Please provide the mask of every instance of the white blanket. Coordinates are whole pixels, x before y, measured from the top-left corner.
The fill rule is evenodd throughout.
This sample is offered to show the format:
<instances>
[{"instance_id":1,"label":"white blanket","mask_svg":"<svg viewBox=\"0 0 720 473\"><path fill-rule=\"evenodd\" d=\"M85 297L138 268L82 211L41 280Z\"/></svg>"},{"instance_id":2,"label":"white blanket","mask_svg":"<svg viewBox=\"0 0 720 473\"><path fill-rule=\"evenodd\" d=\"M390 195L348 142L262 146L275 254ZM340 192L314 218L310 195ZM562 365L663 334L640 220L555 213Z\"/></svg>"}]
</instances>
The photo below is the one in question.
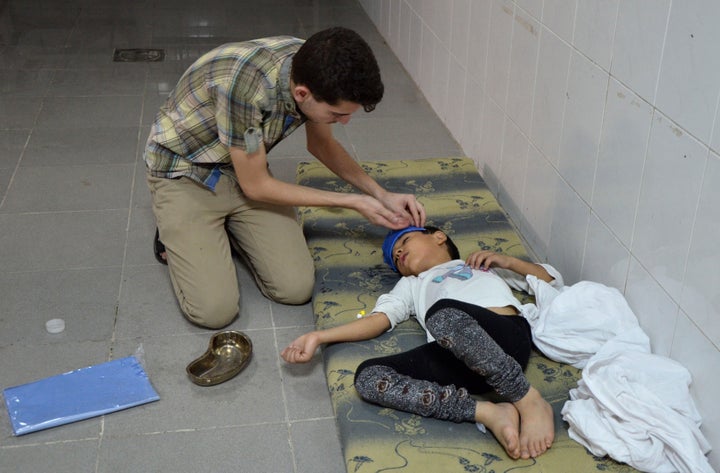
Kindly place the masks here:
<instances>
[{"instance_id":1,"label":"white blanket","mask_svg":"<svg viewBox=\"0 0 720 473\"><path fill-rule=\"evenodd\" d=\"M626 463L642 471L657 473L683 472L692 473L713 473L705 454L710 451L710 446L700 430L701 419L689 392L691 377L688 371L672 359L651 353L649 341L620 291L600 284L585 281L559 290L530 275L528 281L536 296L537 307L524 307L523 313L531 324L534 343L549 358L583 368L582 377L562 410L563 417L569 424L569 435L598 456L608 455L618 461Z\"/></svg>"}]
</instances>

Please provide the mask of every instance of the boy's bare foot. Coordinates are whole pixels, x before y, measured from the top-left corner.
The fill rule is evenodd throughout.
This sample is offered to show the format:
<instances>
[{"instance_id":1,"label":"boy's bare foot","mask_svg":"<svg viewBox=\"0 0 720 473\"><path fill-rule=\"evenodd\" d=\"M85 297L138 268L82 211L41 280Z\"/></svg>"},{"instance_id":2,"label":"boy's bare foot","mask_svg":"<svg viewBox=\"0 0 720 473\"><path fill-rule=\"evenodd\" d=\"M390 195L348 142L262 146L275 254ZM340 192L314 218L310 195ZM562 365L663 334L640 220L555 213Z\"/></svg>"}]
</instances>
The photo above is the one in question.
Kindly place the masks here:
<instances>
[{"instance_id":1,"label":"boy's bare foot","mask_svg":"<svg viewBox=\"0 0 720 473\"><path fill-rule=\"evenodd\" d=\"M513 404L518 411L520 416L520 457L524 459L533 458L542 454L552 445L554 438L554 416L552 408L549 403L546 402L535 388L531 387L527 394L521 399Z\"/></svg>"},{"instance_id":2,"label":"boy's bare foot","mask_svg":"<svg viewBox=\"0 0 720 473\"><path fill-rule=\"evenodd\" d=\"M483 424L492 432L511 458L518 459L521 453L520 447L519 434L520 418L517 410L511 403L494 403L486 401L477 401L476 408L475 421Z\"/></svg>"}]
</instances>

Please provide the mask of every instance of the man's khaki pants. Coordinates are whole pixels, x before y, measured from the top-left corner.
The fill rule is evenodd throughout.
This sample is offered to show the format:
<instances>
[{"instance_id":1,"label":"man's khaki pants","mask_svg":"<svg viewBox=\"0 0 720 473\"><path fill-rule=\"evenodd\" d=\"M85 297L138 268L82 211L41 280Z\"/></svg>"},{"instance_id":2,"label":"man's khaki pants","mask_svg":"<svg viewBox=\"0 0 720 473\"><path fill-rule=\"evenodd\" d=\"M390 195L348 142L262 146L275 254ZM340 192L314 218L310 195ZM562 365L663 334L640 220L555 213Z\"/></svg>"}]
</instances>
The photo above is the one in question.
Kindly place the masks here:
<instances>
[{"instance_id":1,"label":"man's khaki pants","mask_svg":"<svg viewBox=\"0 0 720 473\"><path fill-rule=\"evenodd\" d=\"M240 253L248 264L262 293L269 298L280 303L301 304L309 301L314 283L314 267L301 229L297 222L294 208L267 204L247 199L235 181L224 175L219 179L214 193L188 178L169 179L147 176L160 238L166 248L169 272L173 287L182 311L190 321L205 327L219 328L229 324L239 312L239 290L235 266L231 257L230 244Z\"/></svg>"}]
</instances>

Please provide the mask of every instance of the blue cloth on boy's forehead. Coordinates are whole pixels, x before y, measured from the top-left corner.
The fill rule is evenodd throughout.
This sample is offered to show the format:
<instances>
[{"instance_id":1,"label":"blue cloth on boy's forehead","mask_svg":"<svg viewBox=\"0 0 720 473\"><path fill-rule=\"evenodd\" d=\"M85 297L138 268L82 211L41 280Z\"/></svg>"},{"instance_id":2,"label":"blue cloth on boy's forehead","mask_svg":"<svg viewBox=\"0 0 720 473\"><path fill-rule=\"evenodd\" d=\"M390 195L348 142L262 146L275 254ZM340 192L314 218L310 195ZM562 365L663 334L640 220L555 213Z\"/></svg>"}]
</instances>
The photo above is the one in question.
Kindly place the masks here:
<instances>
[{"instance_id":1,"label":"blue cloth on boy's forehead","mask_svg":"<svg viewBox=\"0 0 720 473\"><path fill-rule=\"evenodd\" d=\"M393 271L397 272L397 268L394 263L392 254L393 252L393 248L397 240L403 235L410 232L421 231L425 231L425 228L421 227L410 226L402 229L390 231L387 235L382 246L383 256L384 261Z\"/></svg>"}]
</instances>

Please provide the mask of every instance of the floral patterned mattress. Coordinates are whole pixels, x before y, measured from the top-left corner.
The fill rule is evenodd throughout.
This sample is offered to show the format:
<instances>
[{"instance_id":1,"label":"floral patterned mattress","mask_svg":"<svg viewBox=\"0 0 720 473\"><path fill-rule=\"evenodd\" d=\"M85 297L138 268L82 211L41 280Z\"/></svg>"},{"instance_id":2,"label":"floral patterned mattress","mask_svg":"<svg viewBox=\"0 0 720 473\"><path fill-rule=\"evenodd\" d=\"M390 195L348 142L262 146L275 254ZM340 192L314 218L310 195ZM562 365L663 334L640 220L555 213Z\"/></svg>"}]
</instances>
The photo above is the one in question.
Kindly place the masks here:
<instances>
[{"instance_id":1,"label":"floral patterned mattress","mask_svg":"<svg viewBox=\"0 0 720 473\"><path fill-rule=\"evenodd\" d=\"M374 340L355 343L343 343L324 347L323 354L327 381L338 424L347 472L358 473L386 472L439 473L468 472L527 472L572 473L600 471L607 472L631 472L636 470L607 458L595 458L583 447L569 438L560 411L580 375L580 370L551 360L535 351L525 372L530 381L552 405L555 412L556 439L552 449L536 459L512 461L490 433L483 434L471 423L459 424L427 418L366 403L359 398L353 387L354 370L365 359L404 351L425 342L425 334L413 319ZM523 258L528 257L519 237L496 200L478 173L472 161L466 158L439 158L432 159L360 163L366 171L388 190L415 194L427 209L428 225L438 226L452 237L463 256L476 249L485 248ZM360 311L371 311L377 297L393 287L399 277L382 263L381 244L387 230L372 225L354 211L326 208L299 208L300 216L309 248L315 261L316 275L313 304L318 329L354 321ZM299 184L333 191L352 192L352 188L317 162L298 165L297 180ZM516 294L524 302L530 297L525 294Z\"/></svg>"}]
</instances>

